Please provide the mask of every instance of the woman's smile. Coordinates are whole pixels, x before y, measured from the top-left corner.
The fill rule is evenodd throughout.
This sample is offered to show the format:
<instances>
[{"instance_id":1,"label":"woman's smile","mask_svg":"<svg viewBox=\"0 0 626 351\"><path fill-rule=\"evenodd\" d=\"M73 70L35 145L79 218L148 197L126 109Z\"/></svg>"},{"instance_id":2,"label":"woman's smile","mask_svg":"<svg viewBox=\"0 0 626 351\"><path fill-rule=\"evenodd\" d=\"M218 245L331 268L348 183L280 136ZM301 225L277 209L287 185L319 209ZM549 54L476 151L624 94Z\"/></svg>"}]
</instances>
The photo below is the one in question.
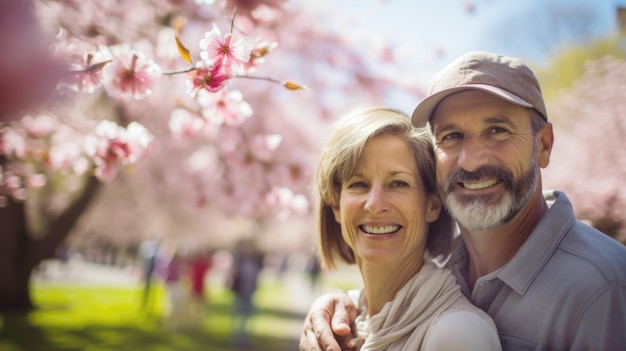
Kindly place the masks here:
<instances>
[{"instance_id":1,"label":"woman's smile","mask_svg":"<svg viewBox=\"0 0 626 351\"><path fill-rule=\"evenodd\" d=\"M365 225L361 225L359 228L364 232L368 234L389 234L397 232L401 227L402 226L396 225L387 225L381 226Z\"/></svg>"}]
</instances>

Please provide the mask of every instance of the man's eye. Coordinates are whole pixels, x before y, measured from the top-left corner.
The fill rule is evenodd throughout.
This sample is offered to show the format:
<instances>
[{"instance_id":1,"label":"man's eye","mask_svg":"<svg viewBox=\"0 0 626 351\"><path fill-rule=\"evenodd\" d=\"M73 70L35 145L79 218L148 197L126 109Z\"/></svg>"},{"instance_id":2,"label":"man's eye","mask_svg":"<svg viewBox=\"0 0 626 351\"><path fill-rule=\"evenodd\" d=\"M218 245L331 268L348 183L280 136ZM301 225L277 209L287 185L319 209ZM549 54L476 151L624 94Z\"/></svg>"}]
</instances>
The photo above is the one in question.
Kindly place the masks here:
<instances>
[{"instance_id":1,"label":"man's eye","mask_svg":"<svg viewBox=\"0 0 626 351\"><path fill-rule=\"evenodd\" d=\"M462 134L457 132L452 132L454 133L450 133L443 136L441 140L443 141L450 140L458 139L462 137Z\"/></svg>"},{"instance_id":2,"label":"man's eye","mask_svg":"<svg viewBox=\"0 0 626 351\"><path fill-rule=\"evenodd\" d=\"M492 134L495 134L504 133L508 131L504 128L500 127L492 127L489 132Z\"/></svg>"}]
</instances>

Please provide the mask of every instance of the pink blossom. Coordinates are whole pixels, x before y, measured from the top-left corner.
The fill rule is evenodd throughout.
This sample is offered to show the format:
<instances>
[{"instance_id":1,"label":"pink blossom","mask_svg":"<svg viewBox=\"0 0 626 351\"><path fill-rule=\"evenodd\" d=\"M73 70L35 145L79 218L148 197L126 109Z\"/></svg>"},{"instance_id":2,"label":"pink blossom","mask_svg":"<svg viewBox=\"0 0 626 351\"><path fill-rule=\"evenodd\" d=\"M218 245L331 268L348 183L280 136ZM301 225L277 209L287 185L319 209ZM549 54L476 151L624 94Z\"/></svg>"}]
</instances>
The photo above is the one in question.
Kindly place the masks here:
<instances>
[{"instance_id":1,"label":"pink blossom","mask_svg":"<svg viewBox=\"0 0 626 351\"><path fill-rule=\"evenodd\" d=\"M303 166L295 163L292 164L284 162L276 162L267 176L268 180L271 184L280 184L283 186L293 189L298 189L308 185L308 177L304 173L306 172ZM289 148L289 146L283 146L283 150ZM278 158L278 155L273 157Z\"/></svg>"},{"instance_id":2,"label":"pink blossom","mask_svg":"<svg viewBox=\"0 0 626 351\"><path fill-rule=\"evenodd\" d=\"M231 155L235 155L242 152L240 151L245 148L245 142L244 137L240 128L232 128L229 127L225 128L220 129L219 137L216 141L217 146L222 153ZM243 156L238 159L242 160Z\"/></svg>"},{"instance_id":3,"label":"pink blossom","mask_svg":"<svg viewBox=\"0 0 626 351\"><path fill-rule=\"evenodd\" d=\"M127 100L133 99L140 100L152 94L152 89L161 75L161 69L153 60L146 58L144 54L138 51L134 50L127 44L113 46L108 48L113 61L104 67L104 76L105 88L110 95L118 99Z\"/></svg>"},{"instance_id":4,"label":"pink blossom","mask_svg":"<svg viewBox=\"0 0 626 351\"><path fill-rule=\"evenodd\" d=\"M201 49L201 58L206 61L212 62L217 61L221 61L226 69L232 69L235 71L241 70L243 64L249 61L251 52L253 48L252 39L247 37L238 40L234 43L232 33L228 33L221 37L221 32L216 24L213 24L213 29L205 34L204 38L200 41L199 45Z\"/></svg>"},{"instance_id":5,"label":"pink blossom","mask_svg":"<svg viewBox=\"0 0 626 351\"><path fill-rule=\"evenodd\" d=\"M273 154L274 150L276 150L281 143L283 138L281 134L273 134L271 135L257 135L252 138L250 145L250 151L257 159L261 160L266 161L270 160Z\"/></svg>"},{"instance_id":6,"label":"pink blossom","mask_svg":"<svg viewBox=\"0 0 626 351\"><path fill-rule=\"evenodd\" d=\"M226 8L231 12L235 9L237 9L237 13L255 20L268 21L272 19L277 15L270 15L276 12L275 9L281 8L286 0L226 0Z\"/></svg>"},{"instance_id":7,"label":"pink blossom","mask_svg":"<svg viewBox=\"0 0 626 351\"><path fill-rule=\"evenodd\" d=\"M100 179L104 181L108 181L112 180L116 173L116 166L120 164L124 165L136 162L151 141L152 137L143 126L136 122L131 122L126 129L111 121L101 121L98 125L93 136L87 139L86 148L87 152L92 158L96 166L95 175Z\"/></svg>"},{"instance_id":8,"label":"pink blossom","mask_svg":"<svg viewBox=\"0 0 626 351\"><path fill-rule=\"evenodd\" d=\"M45 175L41 174L34 174L32 175L31 175L26 178L25 185L30 188L37 188L41 187L45 185L47 181Z\"/></svg>"},{"instance_id":9,"label":"pink blossom","mask_svg":"<svg viewBox=\"0 0 626 351\"><path fill-rule=\"evenodd\" d=\"M255 72L257 67L265 62L266 60L265 56L268 54L278 46L278 43L273 41L271 42L260 38L256 38L253 48L250 55L250 59L244 66L244 68L247 73L251 73Z\"/></svg>"},{"instance_id":10,"label":"pink blossom","mask_svg":"<svg viewBox=\"0 0 626 351\"><path fill-rule=\"evenodd\" d=\"M4 181L3 184L6 188L11 189L17 189L22 187L22 181L20 177L16 175L9 175L4 177Z\"/></svg>"},{"instance_id":11,"label":"pink blossom","mask_svg":"<svg viewBox=\"0 0 626 351\"><path fill-rule=\"evenodd\" d=\"M210 138L216 137L220 130L220 126L210 123L202 116L183 108L178 108L170 114L169 128L173 135L180 137L181 136L185 137L203 134Z\"/></svg>"},{"instance_id":12,"label":"pink blossom","mask_svg":"<svg viewBox=\"0 0 626 351\"><path fill-rule=\"evenodd\" d=\"M212 94L202 94L198 96L198 101L202 107L202 115L209 121L214 124L219 125L225 124L231 126L239 126L248 118L252 115L252 109L248 103L243 98L243 94L238 90L226 91L222 90Z\"/></svg>"},{"instance_id":13,"label":"pink blossom","mask_svg":"<svg viewBox=\"0 0 626 351\"><path fill-rule=\"evenodd\" d=\"M47 143L49 148L44 160L44 164L49 170L61 171L65 172L70 171L78 174L82 174L86 172L88 168L88 162L84 153L84 147L83 149L85 135L81 132L67 125L59 124L54 132L50 137Z\"/></svg>"},{"instance_id":14,"label":"pink blossom","mask_svg":"<svg viewBox=\"0 0 626 351\"><path fill-rule=\"evenodd\" d=\"M4 167L0 167L0 194L7 195L16 200L21 201L25 200L25 197L27 193L25 189L25 179L30 169L21 163L9 163Z\"/></svg>"},{"instance_id":15,"label":"pink blossom","mask_svg":"<svg viewBox=\"0 0 626 351\"><path fill-rule=\"evenodd\" d=\"M15 157L19 159L24 159L26 152L26 141L24 137L14 129L7 126L8 127L0 128L0 155L6 156L10 156Z\"/></svg>"},{"instance_id":16,"label":"pink blossom","mask_svg":"<svg viewBox=\"0 0 626 351\"><path fill-rule=\"evenodd\" d=\"M278 217L284 219L288 217L292 214L297 214L301 215L306 214L308 207L308 201L305 196L298 194L294 194L292 190L288 188L275 186L265 197L266 204L274 209L278 210Z\"/></svg>"},{"instance_id":17,"label":"pink blossom","mask_svg":"<svg viewBox=\"0 0 626 351\"><path fill-rule=\"evenodd\" d=\"M55 170L60 170L73 169L75 164L83 155L82 147L78 146L72 139L66 141L53 144L50 148L47 159L47 168Z\"/></svg>"},{"instance_id":18,"label":"pink blossom","mask_svg":"<svg viewBox=\"0 0 626 351\"><path fill-rule=\"evenodd\" d=\"M222 61L217 60L216 62L201 61L197 63L196 68L189 73L189 78L187 82L188 89L187 94L195 98L199 90L204 89L210 92L216 92L224 88L226 84L233 76L223 68Z\"/></svg>"},{"instance_id":19,"label":"pink blossom","mask_svg":"<svg viewBox=\"0 0 626 351\"><path fill-rule=\"evenodd\" d=\"M51 115L41 114L35 117L29 115L23 118L21 122L26 130L29 136L33 138L44 138L54 133L59 124L59 121Z\"/></svg>"},{"instance_id":20,"label":"pink blossom","mask_svg":"<svg viewBox=\"0 0 626 351\"><path fill-rule=\"evenodd\" d=\"M71 60L69 69L71 73L64 79L63 84L72 90L78 92L92 93L102 86L102 74L104 66L107 64L108 60L105 53L99 50L100 51L89 51L84 53L80 56L75 57Z\"/></svg>"},{"instance_id":21,"label":"pink blossom","mask_svg":"<svg viewBox=\"0 0 626 351\"><path fill-rule=\"evenodd\" d=\"M133 155L131 162L135 162L138 157L142 156L146 149L147 149L153 138L153 137L144 126L137 122L131 122L126 129L126 142L130 145L130 149Z\"/></svg>"},{"instance_id":22,"label":"pink blossom","mask_svg":"<svg viewBox=\"0 0 626 351\"><path fill-rule=\"evenodd\" d=\"M203 129L206 122L202 117L193 113L186 109L181 108L177 108L171 113L169 123L169 128L172 133L177 136L192 136L197 134Z\"/></svg>"}]
</instances>

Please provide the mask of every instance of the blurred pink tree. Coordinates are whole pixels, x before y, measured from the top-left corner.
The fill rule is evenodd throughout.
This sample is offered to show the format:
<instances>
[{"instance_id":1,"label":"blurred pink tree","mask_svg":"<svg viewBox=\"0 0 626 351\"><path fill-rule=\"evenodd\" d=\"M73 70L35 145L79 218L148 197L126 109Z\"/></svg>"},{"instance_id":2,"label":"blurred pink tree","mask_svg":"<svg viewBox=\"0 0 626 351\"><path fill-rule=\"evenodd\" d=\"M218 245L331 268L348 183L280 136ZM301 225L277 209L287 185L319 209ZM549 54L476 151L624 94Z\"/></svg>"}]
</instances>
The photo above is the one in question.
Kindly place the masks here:
<instances>
[{"instance_id":1,"label":"blurred pink tree","mask_svg":"<svg viewBox=\"0 0 626 351\"><path fill-rule=\"evenodd\" d=\"M609 55L600 59L589 61L586 65L584 74L574 82L572 86L560 94L550 105L550 114L556 124L555 131L555 144L550 165L545 172L545 188L563 189L573 201L577 216L607 234L626 244L626 190L623 185L626 174L626 158L624 154L626 142L623 136L626 131L626 100L624 96L626 81L626 61Z\"/></svg>"},{"instance_id":2,"label":"blurred pink tree","mask_svg":"<svg viewBox=\"0 0 626 351\"><path fill-rule=\"evenodd\" d=\"M306 2L296 3L279 0L174 0L34 1L19 1L20 7L32 5L32 22L12 21L9 33L40 30L51 45L45 45L51 62L63 63L51 103L35 105L21 104L0 114L0 239L0 309L32 307L28 289L31 270L42 260L52 256L97 198L105 199L94 218L103 233L131 245L147 235L156 223L169 223L164 235L181 235L180 222L192 222L213 232L194 235L228 236L212 219L239 216L252 219L263 227L273 219L309 215L309 176L329 122L342 111L358 103L380 103L395 89L420 96L420 87L407 85L403 75L393 70L393 49L352 42L345 32L338 29L341 19ZM16 75L15 83L34 78L27 68ZM14 35L2 38L15 44ZM18 66L30 68L29 63L16 62ZM155 213L142 212L141 205ZM29 95L28 89L17 96Z\"/></svg>"}]
</instances>

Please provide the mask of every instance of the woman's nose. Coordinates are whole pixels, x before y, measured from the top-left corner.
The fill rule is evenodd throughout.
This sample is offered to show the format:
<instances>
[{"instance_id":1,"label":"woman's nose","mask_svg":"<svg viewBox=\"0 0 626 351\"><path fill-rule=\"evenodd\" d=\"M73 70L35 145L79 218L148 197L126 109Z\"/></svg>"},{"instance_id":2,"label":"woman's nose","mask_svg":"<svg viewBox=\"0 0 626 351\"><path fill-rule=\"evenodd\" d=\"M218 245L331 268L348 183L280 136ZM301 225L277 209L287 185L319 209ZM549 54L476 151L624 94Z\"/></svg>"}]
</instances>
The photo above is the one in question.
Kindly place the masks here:
<instances>
[{"instance_id":1,"label":"woman's nose","mask_svg":"<svg viewBox=\"0 0 626 351\"><path fill-rule=\"evenodd\" d=\"M367 195L367 198L364 206L365 210L373 214L384 212L390 210L390 204L389 204L385 190L382 186L372 186L372 187Z\"/></svg>"}]
</instances>

